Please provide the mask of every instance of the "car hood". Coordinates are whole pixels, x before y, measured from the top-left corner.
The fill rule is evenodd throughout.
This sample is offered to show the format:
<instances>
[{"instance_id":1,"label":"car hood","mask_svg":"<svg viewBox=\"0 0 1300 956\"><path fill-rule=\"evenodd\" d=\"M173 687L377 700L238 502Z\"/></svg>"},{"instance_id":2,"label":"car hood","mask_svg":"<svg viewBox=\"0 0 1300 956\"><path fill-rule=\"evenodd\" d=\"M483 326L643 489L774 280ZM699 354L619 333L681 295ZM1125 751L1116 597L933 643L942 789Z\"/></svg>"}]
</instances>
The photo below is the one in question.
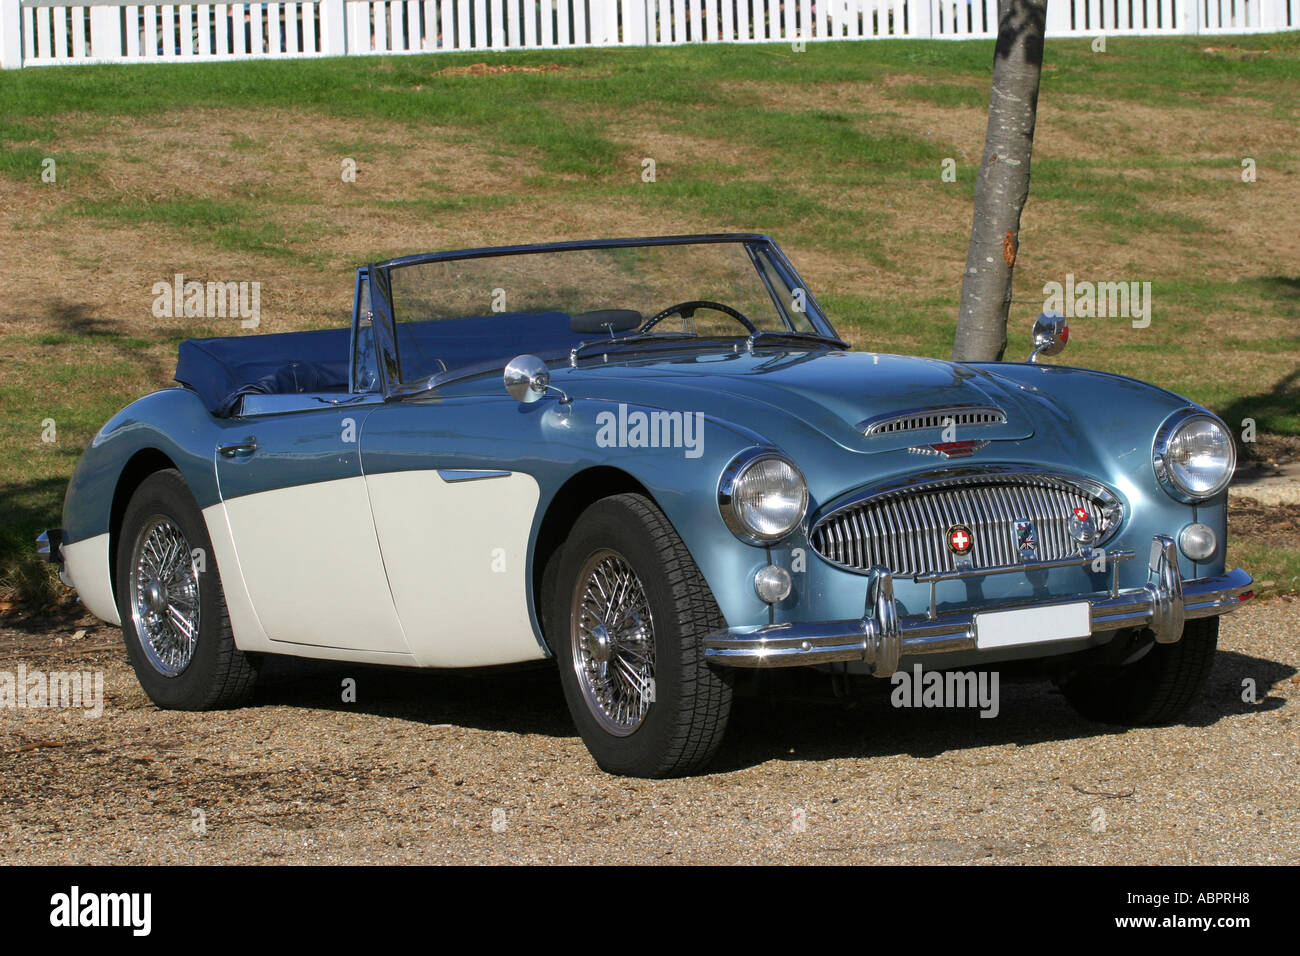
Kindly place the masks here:
<instances>
[{"instance_id":1,"label":"car hood","mask_svg":"<svg viewBox=\"0 0 1300 956\"><path fill-rule=\"evenodd\" d=\"M686 411L697 411L743 423L761 432L792 418L849 450L865 453L889 452L914 445L938 442L945 438L1017 441L1029 438L1044 415L1058 417L1061 413L1048 398L1012 380L984 369L940 360L887 354L835 351L755 353L727 351L613 361L568 369L555 376L555 383L574 390L575 396L630 402ZM1005 412L1006 424L959 426L955 435L943 436L943 428L928 428L865 436L861 423L874 417L923 409L990 405Z\"/></svg>"}]
</instances>

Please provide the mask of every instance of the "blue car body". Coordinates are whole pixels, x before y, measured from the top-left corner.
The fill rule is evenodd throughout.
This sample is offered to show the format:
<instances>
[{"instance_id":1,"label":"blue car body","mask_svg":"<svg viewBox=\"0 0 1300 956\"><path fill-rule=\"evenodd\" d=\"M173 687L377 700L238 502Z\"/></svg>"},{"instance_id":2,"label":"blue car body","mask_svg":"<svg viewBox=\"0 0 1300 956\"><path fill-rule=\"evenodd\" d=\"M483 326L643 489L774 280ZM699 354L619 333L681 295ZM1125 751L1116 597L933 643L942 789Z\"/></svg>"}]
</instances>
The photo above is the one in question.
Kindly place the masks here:
<instances>
[{"instance_id":1,"label":"blue car body","mask_svg":"<svg viewBox=\"0 0 1300 956\"><path fill-rule=\"evenodd\" d=\"M1144 593L1158 605L1154 541L1170 541L1190 524L1206 525L1221 543L1210 557L1193 561L1175 547L1159 556L1176 567L1179 585L1204 580L1214 614L1231 608L1251 579L1225 568L1226 492L1190 505L1168 494L1153 467L1153 442L1163 423L1183 410L1205 411L1172 392L1117 375L1039 363L962 363L785 341L719 344L682 342L652 349L599 348L571 361L568 350L585 336L560 333L542 345L518 339L504 317L502 339L484 346L487 367L414 394L386 387L359 389L353 355L368 318L380 356L397 341L383 276L408 258L361 269L358 302L348 354L340 331L330 341L345 364L341 389L279 395L256 386L223 412L221 387L199 380L147 395L120 411L95 436L71 478L57 556L92 612L119 623L115 560L122 510L140 478L163 466L179 470L209 524L240 649L427 666L502 664L550 656L542 624L542 563L555 533L586 504L602 495L635 489L653 500L685 543L728 625L711 649L718 664L842 664L868 673L903 666L924 654L943 667L1075 651L1106 642L1111 632L1099 629L1048 644L980 648L967 619L983 610ZM891 616L915 623L957 614L962 640L930 632L910 644L882 617L880 572L828 556L815 531L840 510L892 488L1048 474L1094 487L1112 510L1096 554L1134 552L1131 560L1064 563L984 576L916 580L945 569L919 565L890 575ZM719 513L718 484L738 455L773 448L797 464L808 482L807 520L780 542L760 547L740 540ZM1003 418L960 430L976 447L951 460L938 450L949 442L948 422L865 435L863 422L930 407L998 409ZM703 424L698 448L601 441L601 429L633 421L637 413L679 413ZM331 497L276 526L276 509L257 511L256 546L237 526L235 502L273 493L295 494L324 482L355 490L356 500ZM513 351L542 353L557 397L524 404L504 392L499 373ZM494 615L481 634L458 591L480 588L483 605L518 603L521 638L499 643L485 631L512 619ZM409 532L395 516L377 514L376 487L406 488L403 508L416 511L425 487L445 513L412 520ZM298 588L312 580L298 625L283 611L279 634L267 622L258 594ZM449 602L461 609L459 648L421 641L420 624ZM770 604L755 593L754 574L770 564L791 572L789 596ZM414 581L394 583L393 554L406 566L420 552L437 558L422 595ZM510 515L494 515L492 488L518 475ZM352 605L361 608L328 643L312 637ZM518 522L518 542L498 523L499 542L472 529L498 520ZM710 239L771 244L764 236L729 236ZM1115 625L1141 623L1159 612L1148 609ZM862 654L843 650L853 640L860 623ZM338 379L338 363L317 374L321 381ZM813 301L819 331L835 335ZM929 533L951 532L942 515ZM880 657L881 631L895 647ZM335 547L322 526L336 522ZM279 549L249 559L251 547Z\"/></svg>"}]
</instances>

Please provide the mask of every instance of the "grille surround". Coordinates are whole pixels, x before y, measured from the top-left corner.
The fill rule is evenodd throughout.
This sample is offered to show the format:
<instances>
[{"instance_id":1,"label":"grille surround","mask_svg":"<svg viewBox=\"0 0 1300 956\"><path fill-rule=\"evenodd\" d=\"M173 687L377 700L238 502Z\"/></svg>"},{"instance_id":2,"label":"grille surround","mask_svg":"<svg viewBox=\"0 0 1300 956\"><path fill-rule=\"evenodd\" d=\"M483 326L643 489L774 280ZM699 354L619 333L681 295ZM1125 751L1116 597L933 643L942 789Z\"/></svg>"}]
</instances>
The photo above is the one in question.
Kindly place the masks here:
<instances>
[{"instance_id":1,"label":"grille surround","mask_svg":"<svg viewBox=\"0 0 1300 956\"><path fill-rule=\"evenodd\" d=\"M1007 424L1007 415L1002 409L989 405L953 405L927 407L877 416L858 423L858 429L867 437L951 426L963 428Z\"/></svg>"},{"instance_id":2,"label":"grille surround","mask_svg":"<svg viewBox=\"0 0 1300 956\"><path fill-rule=\"evenodd\" d=\"M822 558L842 569L865 575L877 563L902 576L957 569L956 559L945 543L947 529L956 523L969 526L976 541L968 556L974 569L1020 563L1014 537L1014 520L1028 518L1034 522L1039 544L1036 561L1078 555L1081 545L1068 535L1067 525L1074 505L1086 507L1100 532L1094 547L1102 546L1116 535L1123 524L1124 508L1118 496L1096 481L1058 473L1015 469L990 469L971 474L931 473L867 491L816 519L809 534L809 544Z\"/></svg>"}]
</instances>

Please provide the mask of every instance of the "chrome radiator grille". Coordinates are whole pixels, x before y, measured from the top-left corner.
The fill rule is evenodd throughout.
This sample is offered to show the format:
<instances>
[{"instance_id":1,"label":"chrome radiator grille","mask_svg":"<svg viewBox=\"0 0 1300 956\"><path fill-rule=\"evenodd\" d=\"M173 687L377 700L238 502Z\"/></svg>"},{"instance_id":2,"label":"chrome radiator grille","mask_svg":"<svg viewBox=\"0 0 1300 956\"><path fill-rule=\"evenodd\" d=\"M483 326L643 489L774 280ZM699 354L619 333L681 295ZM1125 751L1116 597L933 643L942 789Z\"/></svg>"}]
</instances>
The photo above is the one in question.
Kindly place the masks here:
<instances>
[{"instance_id":1,"label":"chrome radiator grille","mask_svg":"<svg viewBox=\"0 0 1300 956\"><path fill-rule=\"evenodd\" d=\"M1052 474L999 474L934 481L876 494L837 509L817 522L811 534L811 545L825 558L847 568L864 571L878 564L900 575L956 569L956 558L947 545L948 529L961 524L970 529L974 542L968 557L975 568L1015 564L1019 561L1015 521L1027 519L1033 522L1038 542L1035 560L1049 560L1076 555L1081 547L1067 532L1075 507L1086 509L1096 525L1101 544L1118 528L1122 513L1117 499L1100 485Z\"/></svg>"}]
</instances>

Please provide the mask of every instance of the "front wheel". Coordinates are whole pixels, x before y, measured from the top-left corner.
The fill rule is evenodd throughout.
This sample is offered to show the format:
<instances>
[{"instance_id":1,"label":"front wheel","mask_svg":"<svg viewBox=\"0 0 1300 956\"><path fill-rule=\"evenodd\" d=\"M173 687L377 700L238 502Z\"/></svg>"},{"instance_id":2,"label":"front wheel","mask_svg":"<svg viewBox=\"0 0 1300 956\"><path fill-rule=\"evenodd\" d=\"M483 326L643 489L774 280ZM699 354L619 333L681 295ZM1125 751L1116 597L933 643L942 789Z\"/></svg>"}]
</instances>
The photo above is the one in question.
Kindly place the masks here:
<instances>
[{"instance_id":1,"label":"front wheel","mask_svg":"<svg viewBox=\"0 0 1300 956\"><path fill-rule=\"evenodd\" d=\"M168 709L205 710L239 705L251 694L257 673L254 661L235 648L219 573L202 515L181 474L173 469L150 474L136 489L125 511L117 545L116 581L118 606L129 659L144 691L157 706Z\"/></svg>"},{"instance_id":2,"label":"front wheel","mask_svg":"<svg viewBox=\"0 0 1300 956\"><path fill-rule=\"evenodd\" d=\"M683 543L663 514L643 495L624 494L597 501L579 517L559 556L548 637L556 657L569 710L588 749L602 769L615 774L642 777L667 777L694 773L710 760L722 741L731 705L731 674L706 662L703 643L707 634L725 625L715 600Z\"/></svg>"},{"instance_id":3,"label":"front wheel","mask_svg":"<svg viewBox=\"0 0 1300 956\"><path fill-rule=\"evenodd\" d=\"M1115 666L1093 667L1080 671L1057 683L1064 696L1080 715L1092 720L1131 726L1156 725L1174 722L1200 696L1212 667L1217 647L1219 617L1187 620L1181 639L1169 644L1151 643L1144 654L1131 662Z\"/></svg>"}]
</instances>

